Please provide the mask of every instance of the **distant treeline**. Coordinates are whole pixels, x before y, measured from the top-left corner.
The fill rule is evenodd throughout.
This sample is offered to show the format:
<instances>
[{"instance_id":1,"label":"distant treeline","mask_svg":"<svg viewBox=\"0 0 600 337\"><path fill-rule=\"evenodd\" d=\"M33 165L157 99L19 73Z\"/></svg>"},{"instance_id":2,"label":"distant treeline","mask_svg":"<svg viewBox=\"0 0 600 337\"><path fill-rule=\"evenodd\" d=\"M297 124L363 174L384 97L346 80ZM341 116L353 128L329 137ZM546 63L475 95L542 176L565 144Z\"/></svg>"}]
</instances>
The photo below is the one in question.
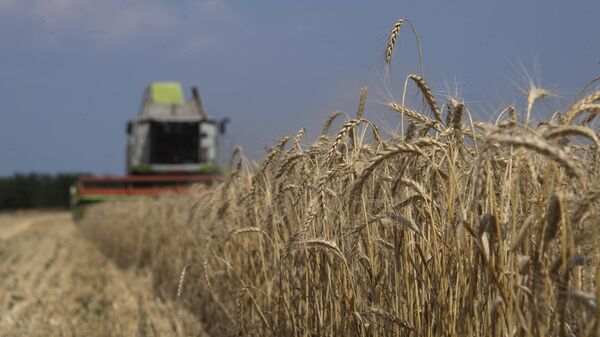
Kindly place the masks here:
<instances>
[{"instance_id":1,"label":"distant treeline","mask_svg":"<svg viewBox=\"0 0 600 337\"><path fill-rule=\"evenodd\" d=\"M69 188L77 179L82 174L68 173L63 173L54 175L35 173L28 173L26 174L18 173L11 177L0 177L0 210L15 209L44 208L69 208Z\"/></svg>"}]
</instances>

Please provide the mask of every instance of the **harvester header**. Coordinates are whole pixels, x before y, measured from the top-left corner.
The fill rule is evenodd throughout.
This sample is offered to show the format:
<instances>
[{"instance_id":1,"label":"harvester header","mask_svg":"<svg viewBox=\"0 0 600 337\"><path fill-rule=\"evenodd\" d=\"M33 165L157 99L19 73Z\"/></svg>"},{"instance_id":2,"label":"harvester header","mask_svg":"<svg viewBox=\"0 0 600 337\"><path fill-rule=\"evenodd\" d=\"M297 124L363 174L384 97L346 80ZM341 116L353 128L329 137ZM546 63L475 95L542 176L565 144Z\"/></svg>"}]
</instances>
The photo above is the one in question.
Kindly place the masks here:
<instances>
[{"instance_id":1,"label":"harvester header","mask_svg":"<svg viewBox=\"0 0 600 337\"><path fill-rule=\"evenodd\" d=\"M103 177L89 176L81 177L72 191L74 205L105 200L145 196L154 196L166 193L186 193L189 186L194 183L210 184L219 179L221 171L219 164L219 145L228 119L217 121L209 118L204 110L198 90L194 87L191 91L191 98L186 101L180 84L175 82L156 82L149 85L144 92L142 103L138 116L127 123L126 169L127 177Z\"/></svg>"}]
</instances>

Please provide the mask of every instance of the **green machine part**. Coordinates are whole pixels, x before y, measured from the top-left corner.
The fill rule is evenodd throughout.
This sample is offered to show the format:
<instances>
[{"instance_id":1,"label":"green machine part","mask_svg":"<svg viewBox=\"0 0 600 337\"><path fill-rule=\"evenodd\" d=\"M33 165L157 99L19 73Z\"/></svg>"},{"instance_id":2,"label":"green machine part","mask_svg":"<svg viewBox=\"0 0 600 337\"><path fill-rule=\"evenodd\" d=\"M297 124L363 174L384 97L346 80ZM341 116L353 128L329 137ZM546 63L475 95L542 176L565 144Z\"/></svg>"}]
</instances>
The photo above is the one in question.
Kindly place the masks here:
<instances>
[{"instance_id":1,"label":"green machine part","mask_svg":"<svg viewBox=\"0 0 600 337\"><path fill-rule=\"evenodd\" d=\"M181 85L176 82L155 82L150 85L150 97L152 101L156 103L167 104L175 104L179 105L184 104L184 97Z\"/></svg>"}]
</instances>

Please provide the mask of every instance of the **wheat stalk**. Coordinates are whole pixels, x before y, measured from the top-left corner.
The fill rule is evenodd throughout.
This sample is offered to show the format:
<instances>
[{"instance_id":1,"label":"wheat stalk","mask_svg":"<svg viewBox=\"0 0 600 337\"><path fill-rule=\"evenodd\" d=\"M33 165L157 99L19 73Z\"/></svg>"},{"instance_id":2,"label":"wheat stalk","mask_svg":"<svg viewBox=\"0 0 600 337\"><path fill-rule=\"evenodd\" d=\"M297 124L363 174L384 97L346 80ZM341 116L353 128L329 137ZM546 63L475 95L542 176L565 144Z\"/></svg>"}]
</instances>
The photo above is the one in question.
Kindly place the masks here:
<instances>
[{"instance_id":1,"label":"wheat stalk","mask_svg":"<svg viewBox=\"0 0 600 337\"><path fill-rule=\"evenodd\" d=\"M366 86L364 86L360 88L360 95L358 107L356 115L357 120L358 119L362 119L364 114L366 102L367 94L368 91Z\"/></svg>"},{"instance_id":2,"label":"wheat stalk","mask_svg":"<svg viewBox=\"0 0 600 337\"><path fill-rule=\"evenodd\" d=\"M541 140L537 138L514 135L493 134L488 136L488 142L496 142L509 145L524 147L549 157L558 162L565 167L569 175L575 178L580 185L583 185L583 175L577 167L573 165L567 154L564 151L557 147Z\"/></svg>"},{"instance_id":3,"label":"wheat stalk","mask_svg":"<svg viewBox=\"0 0 600 337\"><path fill-rule=\"evenodd\" d=\"M409 117L425 125L426 126L434 128L437 131L441 131L440 124L438 121L428 118L428 117L418 113L415 111L404 107L394 102L387 103L387 107L393 110Z\"/></svg>"},{"instance_id":4,"label":"wheat stalk","mask_svg":"<svg viewBox=\"0 0 600 337\"><path fill-rule=\"evenodd\" d=\"M423 94L430 107L431 110L435 117L436 121L440 123L442 122L441 113L440 109L437 105L435 98L433 95L431 90L424 80L422 76L416 75L409 75L408 78L414 81Z\"/></svg>"},{"instance_id":5,"label":"wheat stalk","mask_svg":"<svg viewBox=\"0 0 600 337\"><path fill-rule=\"evenodd\" d=\"M396 43L397 38L400 32L400 30L405 21L404 19L398 19L391 29L386 48L385 63L390 66L394 48Z\"/></svg>"},{"instance_id":6,"label":"wheat stalk","mask_svg":"<svg viewBox=\"0 0 600 337\"><path fill-rule=\"evenodd\" d=\"M572 106L567 113L564 119L564 123L567 124L571 123L580 113L589 109L593 110L593 111L597 112L598 106L594 103L600 100L600 90L591 94L577 103Z\"/></svg>"}]
</instances>

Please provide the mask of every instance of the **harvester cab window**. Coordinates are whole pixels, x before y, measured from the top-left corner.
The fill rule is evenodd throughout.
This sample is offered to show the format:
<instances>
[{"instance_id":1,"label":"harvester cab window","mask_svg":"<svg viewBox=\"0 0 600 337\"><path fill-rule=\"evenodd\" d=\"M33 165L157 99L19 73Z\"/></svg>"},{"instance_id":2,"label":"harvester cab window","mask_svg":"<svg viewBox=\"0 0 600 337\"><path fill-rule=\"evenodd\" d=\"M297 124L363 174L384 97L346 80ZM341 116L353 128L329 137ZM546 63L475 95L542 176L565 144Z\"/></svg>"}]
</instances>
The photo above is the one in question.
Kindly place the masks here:
<instances>
[{"instance_id":1,"label":"harvester cab window","mask_svg":"<svg viewBox=\"0 0 600 337\"><path fill-rule=\"evenodd\" d=\"M198 123L182 122L151 122L150 127L150 137L151 141L150 148L150 162L153 164L170 164L199 163L199 130Z\"/></svg>"}]
</instances>

